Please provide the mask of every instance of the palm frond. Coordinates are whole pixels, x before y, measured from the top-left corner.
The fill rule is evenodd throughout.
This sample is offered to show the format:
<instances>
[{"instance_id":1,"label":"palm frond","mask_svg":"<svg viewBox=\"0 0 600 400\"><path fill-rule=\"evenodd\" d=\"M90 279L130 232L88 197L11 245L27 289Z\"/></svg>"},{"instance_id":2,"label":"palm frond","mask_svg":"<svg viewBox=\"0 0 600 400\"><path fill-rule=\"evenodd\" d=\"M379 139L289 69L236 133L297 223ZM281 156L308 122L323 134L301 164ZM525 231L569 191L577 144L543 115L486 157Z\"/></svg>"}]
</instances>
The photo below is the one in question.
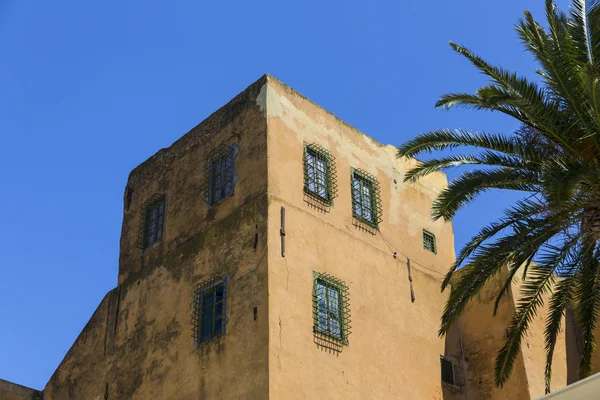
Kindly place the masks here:
<instances>
[{"instance_id":1,"label":"palm frond","mask_svg":"<svg viewBox=\"0 0 600 400\"><path fill-rule=\"evenodd\" d=\"M466 172L459 177L450 182L447 188L442 191L432 205L432 216L434 220L442 218L446 221L450 221L453 218L457 211L476 198L481 193L490 189L503 189L519 191L539 192L539 178L537 173L526 170L517 170L506 168L495 168L487 170L478 170Z\"/></svg>"},{"instance_id":2,"label":"palm frond","mask_svg":"<svg viewBox=\"0 0 600 400\"><path fill-rule=\"evenodd\" d=\"M486 241L492 238L499 233L524 219L530 218L544 211L546 207L534 199L524 199L516 202L515 205L504 211L505 217L497 222L493 222L484 227L463 246L456 259L447 273L441 285L441 290L444 291L447 286L451 281L453 274L471 255L475 251Z\"/></svg>"},{"instance_id":3,"label":"palm frond","mask_svg":"<svg viewBox=\"0 0 600 400\"><path fill-rule=\"evenodd\" d=\"M574 43L574 47L577 51L572 55L576 60L583 64L588 63L592 65L595 63L594 53L591 41L592 37L588 16L588 7L593 7L595 2L584 0L572 0L571 17L568 24L570 35Z\"/></svg>"},{"instance_id":4,"label":"palm frond","mask_svg":"<svg viewBox=\"0 0 600 400\"><path fill-rule=\"evenodd\" d=\"M502 387L508 378L513 367L514 361L520 350L520 343L525 333L539 306L543 304L543 295L547 293L550 285L554 283L554 274L552 268L546 268L538 266L532 266L532 271L528 280L524 283L521 292L521 297L518 302L517 308L508 329L508 332L504 346L501 348L497 356L495 366L495 382L497 386Z\"/></svg>"},{"instance_id":5,"label":"palm frond","mask_svg":"<svg viewBox=\"0 0 600 400\"><path fill-rule=\"evenodd\" d=\"M555 224L555 219L551 218L539 219L531 223L532 229L515 229L512 233L499 238L494 243L479 245L476 250L472 262L463 268L460 278L457 283L453 286L442 315L442 321L439 333L442 336L463 311L469 300L482 288L484 284L504 266L512 264L515 257L514 249L518 249L522 243L544 242L557 234L562 229Z\"/></svg>"},{"instance_id":6,"label":"palm frond","mask_svg":"<svg viewBox=\"0 0 600 400\"><path fill-rule=\"evenodd\" d=\"M528 169L533 171L537 170L536 166L536 162L526 162L519 158L493 152L489 151L485 151L476 156L474 155L460 155L445 157L440 159L436 159L423 162L419 161L416 167L407 172L404 178L405 182L409 181L413 182L426 175L442 170L463 165L481 165L501 167L516 169Z\"/></svg>"},{"instance_id":7,"label":"palm frond","mask_svg":"<svg viewBox=\"0 0 600 400\"><path fill-rule=\"evenodd\" d=\"M493 312L493 316L496 316L501 301L511 288L513 281L513 279L516 274L521 268L526 269L530 266L532 262L533 256L531 256L526 259L525 264L520 263L516 260L510 265L508 267L508 274L504 281L504 283L497 295L494 302Z\"/></svg>"},{"instance_id":8,"label":"palm frond","mask_svg":"<svg viewBox=\"0 0 600 400\"><path fill-rule=\"evenodd\" d=\"M571 160L560 157L552 157L547 160L543 174L543 178L546 197L550 205L554 207L558 207L562 206L573 198L574 193L579 189L582 180L591 173L590 167L586 163L579 160Z\"/></svg>"},{"instance_id":9,"label":"palm frond","mask_svg":"<svg viewBox=\"0 0 600 400\"><path fill-rule=\"evenodd\" d=\"M505 134L442 129L426 132L398 147L398 156L412 157L424 153L460 149L460 154L445 155L426 161L418 161L403 179L412 182L434 172L462 166L472 166L447 184L432 205L432 218L449 221L464 207L486 190L501 189L527 192L532 195L504 211L502 218L485 226L462 247L443 280L441 288L452 287L442 314L439 334L443 335L462 313L470 300L504 267L508 268L494 301L494 314L516 279L517 273L522 272L520 296L503 346L496 359L495 381L500 387L507 381L532 318L550 293L545 332L545 383L547 392L551 383L552 361L566 308L572 305L576 311L575 321L584 343L579 369L580 378L590 374L600 307L600 0L572 0L571 13L564 13L550 0L546 0L545 7L547 23L542 26L527 11L516 27L521 42L539 64L540 83L524 78L511 71L492 65L465 47L451 42L452 48L467 59L490 80L474 93L449 93L439 99L435 107L447 109L458 107L503 113L519 121L521 128L511 134Z\"/></svg>"},{"instance_id":10,"label":"palm frond","mask_svg":"<svg viewBox=\"0 0 600 400\"><path fill-rule=\"evenodd\" d=\"M544 297L550 290L555 281L555 271L569 255L571 250L577 243L578 238L575 238L560 247L545 245L544 253L539 260L539 264L531 265L528 278L523 282L517 302L516 309L508 329L504 346L500 350L496 359L495 370L495 382L501 388L508 378L520 349L520 343L539 306L544 305Z\"/></svg>"},{"instance_id":11,"label":"palm frond","mask_svg":"<svg viewBox=\"0 0 600 400\"><path fill-rule=\"evenodd\" d=\"M456 148L462 146L468 146L491 150L510 155L518 156L520 153L519 143L513 138L503 135L480 132L472 132L465 130L458 129L454 130L444 129L438 129L420 135L398 147L398 157L413 157L421 153Z\"/></svg>"},{"instance_id":12,"label":"palm frond","mask_svg":"<svg viewBox=\"0 0 600 400\"><path fill-rule=\"evenodd\" d=\"M551 385L552 366L552 362L557 339L561 329L561 325L567 306L569 306L575 279L572 275L562 279L557 283L549 302L549 309L545 329L545 349L546 355L545 378L545 393L549 393Z\"/></svg>"},{"instance_id":13,"label":"palm frond","mask_svg":"<svg viewBox=\"0 0 600 400\"><path fill-rule=\"evenodd\" d=\"M594 254L595 241L588 236L584 241L581 259L582 265L577 276L577 283L575 291L575 299L578 305L576 316L576 320L583 342L583 346L579 369L579 375L582 379L592 374L592 357L596 346L595 341L595 328L598 317L599 297L600 287L598 273L598 261Z\"/></svg>"}]
</instances>

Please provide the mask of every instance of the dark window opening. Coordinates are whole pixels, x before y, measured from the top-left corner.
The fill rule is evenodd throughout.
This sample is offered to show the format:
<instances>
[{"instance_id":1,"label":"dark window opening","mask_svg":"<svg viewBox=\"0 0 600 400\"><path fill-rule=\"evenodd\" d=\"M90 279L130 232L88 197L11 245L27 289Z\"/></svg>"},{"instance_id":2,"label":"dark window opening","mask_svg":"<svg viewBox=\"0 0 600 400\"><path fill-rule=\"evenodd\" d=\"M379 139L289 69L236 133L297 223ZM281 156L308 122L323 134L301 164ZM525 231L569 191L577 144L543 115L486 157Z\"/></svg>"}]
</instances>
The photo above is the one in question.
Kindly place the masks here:
<instances>
[{"instance_id":1,"label":"dark window opening","mask_svg":"<svg viewBox=\"0 0 600 400\"><path fill-rule=\"evenodd\" d=\"M356 174L353 176L353 195L354 205L353 210L355 217L366 220L368 222L373 223L374 219L374 214L372 204L373 204L372 200L373 192L372 183L366 179Z\"/></svg>"},{"instance_id":2,"label":"dark window opening","mask_svg":"<svg viewBox=\"0 0 600 400\"><path fill-rule=\"evenodd\" d=\"M427 231L423 231L423 244L424 248L434 253L436 253L436 243L435 236Z\"/></svg>"},{"instance_id":3,"label":"dark window opening","mask_svg":"<svg viewBox=\"0 0 600 400\"><path fill-rule=\"evenodd\" d=\"M305 144L304 159L304 191L318 200L327 204L331 204L333 199L336 195L335 160L331 153L327 150L316 144Z\"/></svg>"},{"instance_id":4,"label":"dark window opening","mask_svg":"<svg viewBox=\"0 0 600 400\"><path fill-rule=\"evenodd\" d=\"M212 196L211 201L213 205L219 202L225 197L233 194L233 157L231 152L226 157L216 160L211 163L211 188Z\"/></svg>"},{"instance_id":5,"label":"dark window opening","mask_svg":"<svg viewBox=\"0 0 600 400\"><path fill-rule=\"evenodd\" d=\"M348 337L350 333L350 311L348 289L344 282L327 274L323 274L315 273L313 294L314 332L322 338L324 337L342 344L348 344Z\"/></svg>"},{"instance_id":6,"label":"dark window opening","mask_svg":"<svg viewBox=\"0 0 600 400\"><path fill-rule=\"evenodd\" d=\"M341 312L342 306L341 302L340 289L322 280L317 280L316 288L317 292L317 328L321 333L325 333L339 339L342 339L342 314Z\"/></svg>"},{"instance_id":7,"label":"dark window opening","mask_svg":"<svg viewBox=\"0 0 600 400\"><path fill-rule=\"evenodd\" d=\"M165 200L164 196L160 196L145 206L144 211L144 225L143 244L143 248L146 248L161 240L163 236L165 207Z\"/></svg>"},{"instance_id":8,"label":"dark window opening","mask_svg":"<svg viewBox=\"0 0 600 400\"><path fill-rule=\"evenodd\" d=\"M196 317L194 334L195 340L197 346L214 338L225 334L226 316L225 303L226 297L226 278L220 278L210 282L208 285L204 285L196 289L194 303L195 301L195 317Z\"/></svg>"},{"instance_id":9,"label":"dark window opening","mask_svg":"<svg viewBox=\"0 0 600 400\"><path fill-rule=\"evenodd\" d=\"M455 375L454 366L452 362L444 358L440 358L441 364L441 376L442 382L447 383L451 385L455 385Z\"/></svg>"},{"instance_id":10,"label":"dark window opening","mask_svg":"<svg viewBox=\"0 0 600 400\"><path fill-rule=\"evenodd\" d=\"M376 228L381 220L381 203L379 186L375 178L364 171L352 169L351 174L352 205L353 215L354 218Z\"/></svg>"},{"instance_id":11,"label":"dark window opening","mask_svg":"<svg viewBox=\"0 0 600 400\"><path fill-rule=\"evenodd\" d=\"M208 204L213 205L223 201L225 198L234 194L234 186L236 182L236 175L235 171L234 160L238 152L238 147L234 145L219 148L207 156L206 169L205 171L206 175L205 200Z\"/></svg>"}]
</instances>

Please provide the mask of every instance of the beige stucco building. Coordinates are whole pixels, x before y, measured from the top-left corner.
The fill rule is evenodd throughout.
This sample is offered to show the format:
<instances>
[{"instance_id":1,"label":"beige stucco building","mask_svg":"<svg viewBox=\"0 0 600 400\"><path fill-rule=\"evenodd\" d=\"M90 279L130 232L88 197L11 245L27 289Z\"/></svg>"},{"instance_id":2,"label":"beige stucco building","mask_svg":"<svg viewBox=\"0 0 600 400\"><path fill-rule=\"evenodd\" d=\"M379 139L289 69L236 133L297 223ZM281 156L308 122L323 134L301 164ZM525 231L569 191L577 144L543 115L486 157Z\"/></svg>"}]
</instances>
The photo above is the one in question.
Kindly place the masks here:
<instances>
[{"instance_id":1,"label":"beige stucco building","mask_svg":"<svg viewBox=\"0 0 600 400\"><path fill-rule=\"evenodd\" d=\"M43 390L43 400L90 399L530 399L544 394L543 312L535 321L509 383L501 390L493 386L493 359L517 299L512 293L503 300L498 317L492 318L493 289L501 283L501 276L479 295L447 337L438 337L439 320L447 293L440 293L441 278L455 257L452 225L430 219L431 204L447 183L446 176L439 172L410 185L402 180L415 161L396 158L396 148L380 144L270 76L262 77L168 148L163 149L132 171L125 189L118 284L103 300ZM554 387L559 388L574 380L566 343L577 344L567 330L555 356ZM8 399L24 399L41 393L16 394Z\"/></svg>"}]
</instances>

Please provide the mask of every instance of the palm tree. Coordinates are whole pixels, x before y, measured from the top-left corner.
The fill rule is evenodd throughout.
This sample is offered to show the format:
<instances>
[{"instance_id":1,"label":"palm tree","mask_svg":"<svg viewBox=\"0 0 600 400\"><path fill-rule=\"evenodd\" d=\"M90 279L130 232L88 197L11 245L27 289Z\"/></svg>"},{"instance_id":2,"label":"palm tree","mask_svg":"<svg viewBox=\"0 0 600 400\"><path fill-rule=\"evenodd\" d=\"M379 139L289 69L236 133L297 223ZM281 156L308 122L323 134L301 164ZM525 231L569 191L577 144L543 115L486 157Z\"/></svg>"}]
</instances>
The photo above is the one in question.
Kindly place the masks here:
<instances>
[{"instance_id":1,"label":"palm tree","mask_svg":"<svg viewBox=\"0 0 600 400\"><path fill-rule=\"evenodd\" d=\"M441 319L440 335L444 335L460 315L469 301L501 267L508 265L508 276L497 296L495 313L500 300L509 290L512 279L518 273L522 273L524 282L505 341L495 361L495 383L500 387L507 381L520 348L521 341L538 309L548 297L549 310L545 327L546 375L546 392L550 389L551 363L562 320L568 307L576 310L576 323L584 342L579 368L580 378L592 373L592 356L595 346L594 328L599 317L600 295L600 1L573 0L569 14L559 11L551 0L546 0L547 27L540 26L527 11L516 27L522 43L539 64L539 84L511 72L489 64L466 48L451 42L451 47L472 62L491 81L473 94L453 93L442 96L435 106L446 109L456 107L495 111L511 116L522 124L522 130L509 134L440 129L422 134L399 147L398 156L413 157L419 154L448 149L466 148L463 155L451 155L421 162L406 174L405 181L414 181L432 172L469 164L472 169L453 180L433 203L432 218L450 221L458 210L489 189L521 190L526 195L505 211L502 218L484 227L464 245L442 283L442 291L452 282L452 289ZM464 265L457 280L454 272Z\"/></svg>"}]
</instances>

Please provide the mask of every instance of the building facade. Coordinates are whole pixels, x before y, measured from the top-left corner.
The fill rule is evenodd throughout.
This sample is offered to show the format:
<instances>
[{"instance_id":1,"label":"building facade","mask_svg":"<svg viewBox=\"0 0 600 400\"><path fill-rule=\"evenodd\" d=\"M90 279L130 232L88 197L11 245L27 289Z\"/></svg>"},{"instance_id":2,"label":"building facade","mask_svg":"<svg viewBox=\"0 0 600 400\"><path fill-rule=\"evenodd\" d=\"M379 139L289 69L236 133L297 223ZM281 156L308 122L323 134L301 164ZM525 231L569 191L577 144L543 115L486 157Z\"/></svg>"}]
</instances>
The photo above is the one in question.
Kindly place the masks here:
<instances>
[{"instance_id":1,"label":"building facade","mask_svg":"<svg viewBox=\"0 0 600 400\"><path fill-rule=\"evenodd\" d=\"M440 293L441 278L455 258L452 225L429 217L432 202L448 183L444 174L436 173L410 184L403 182L404 175L417 161L396 158L396 148L380 144L270 76L264 76L169 147L158 152L131 172L124 195L124 212L120 248L118 286L107 294L43 390L43 399L394 399L532 399L544 393L543 312L535 322L510 380L502 390L493 386L493 357L502 344L504 330L517 300L514 289L502 302L497 317L491 318L494 290L503 281L500 276L470 304L460 321L445 338L437 336L439 321L447 293ZM567 352L568 344L577 349L576 336L567 329L555 356L553 386L558 388L575 379Z\"/></svg>"}]
</instances>

